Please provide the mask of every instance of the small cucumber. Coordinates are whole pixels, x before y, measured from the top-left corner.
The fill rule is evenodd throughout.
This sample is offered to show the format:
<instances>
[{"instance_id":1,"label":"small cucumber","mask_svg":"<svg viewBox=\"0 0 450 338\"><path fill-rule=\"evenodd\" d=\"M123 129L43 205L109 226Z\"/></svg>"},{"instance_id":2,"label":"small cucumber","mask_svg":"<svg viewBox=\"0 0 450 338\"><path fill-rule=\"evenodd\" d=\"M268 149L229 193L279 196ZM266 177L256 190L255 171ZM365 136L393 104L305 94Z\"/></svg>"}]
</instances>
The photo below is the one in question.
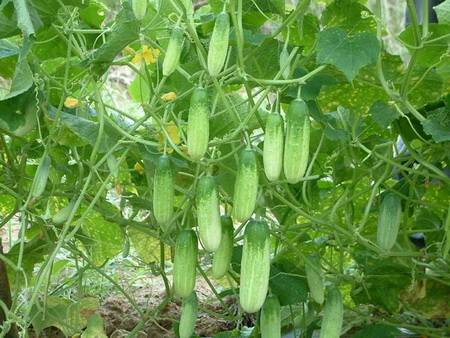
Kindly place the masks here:
<instances>
[{"instance_id":1,"label":"small cucumber","mask_svg":"<svg viewBox=\"0 0 450 338\"><path fill-rule=\"evenodd\" d=\"M188 153L193 160L200 160L204 155L208 149L209 135L209 108L207 91L203 88L195 88L191 98L188 118L187 133L187 143Z\"/></svg>"},{"instance_id":2,"label":"small cucumber","mask_svg":"<svg viewBox=\"0 0 450 338\"><path fill-rule=\"evenodd\" d=\"M227 12L222 12L217 15L213 32L211 37L210 42L207 60L207 64L209 73L212 77L216 77L220 72L224 65L228 49L229 42L230 22L229 16Z\"/></svg>"},{"instance_id":3,"label":"small cucumber","mask_svg":"<svg viewBox=\"0 0 450 338\"><path fill-rule=\"evenodd\" d=\"M57 225L62 224L67 220L75 204L75 201L71 201L68 205L58 211L52 218L52 222Z\"/></svg>"},{"instance_id":4,"label":"small cucumber","mask_svg":"<svg viewBox=\"0 0 450 338\"><path fill-rule=\"evenodd\" d=\"M238 170L234 187L233 206L233 218L239 222L243 222L250 218L255 208L257 198L258 186L258 179L257 162L255 152L249 149L245 149L240 152Z\"/></svg>"},{"instance_id":5,"label":"small cucumber","mask_svg":"<svg viewBox=\"0 0 450 338\"><path fill-rule=\"evenodd\" d=\"M159 225L164 229L168 226L173 214L174 196L174 186L172 168L168 156L163 155L159 159L155 169L154 178L153 201L153 210L155 218Z\"/></svg>"},{"instance_id":6,"label":"small cucumber","mask_svg":"<svg viewBox=\"0 0 450 338\"><path fill-rule=\"evenodd\" d=\"M379 246L384 250L389 251L394 245L396 241L398 235L401 219L402 214L401 201L399 197L393 193L387 193L384 197L381 203L378 221L377 234L377 241Z\"/></svg>"},{"instance_id":7,"label":"small cucumber","mask_svg":"<svg viewBox=\"0 0 450 338\"><path fill-rule=\"evenodd\" d=\"M255 314L262 306L265 300L267 293L269 281L270 267L270 245L269 230L267 224L261 221L250 221L247 225L244 234L244 240L241 263L240 278L240 291L239 295L241 308L246 312Z\"/></svg>"},{"instance_id":8,"label":"small cucumber","mask_svg":"<svg viewBox=\"0 0 450 338\"><path fill-rule=\"evenodd\" d=\"M34 199L40 197L45 190L47 183L49 175L51 163L51 159L49 155L45 154L41 159L34 178L31 189L31 195Z\"/></svg>"},{"instance_id":9,"label":"small cucumber","mask_svg":"<svg viewBox=\"0 0 450 338\"><path fill-rule=\"evenodd\" d=\"M260 324L261 338L281 338L281 308L280 303L276 295L269 295L266 299L262 308L261 313L260 320Z\"/></svg>"},{"instance_id":10,"label":"small cucumber","mask_svg":"<svg viewBox=\"0 0 450 338\"><path fill-rule=\"evenodd\" d=\"M196 234L193 230L182 230L177 236L175 248L175 254L173 266L173 285L175 294L180 297L184 298L189 296L192 292L194 290L196 278L196 268L198 252L198 242Z\"/></svg>"},{"instance_id":11,"label":"small cucumber","mask_svg":"<svg viewBox=\"0 0 450 338\"><path fill-rule=\"evenodd\" d=\"M148 0L132 0L132 9L134 14L137 20L138 19L140 21L144 18L147 11L147 4Z\"/></svg>"},{"instance_id":12,"label":"small cucumber","mask_svg":"<svg viewBox=\"0 0 450 338\"><path fill-rule=\"evenodd\" d=\"M265 173L269 181L274 181L278 180L281 173L283 160L283 154L284 136L283 129L284 129L282 117L278 114L271 114L267 117L265 129L263 152L263 160Z\"/></svg>"},{"instance_id":13,"label":"small cucumber","mask_svg":"<svg viewBox=\"0 0 450 338\"><path fill-rule=\"evenodd\" d=\"M181 314L179 326L179 334L180 338L190 338L194 334L195 328L195 324L197 319L198 311L198 299L194 290L190 295L183 300L181 310Z\"/></svg>"},{"instance_id":14,"label":"small cucumber","mask_svg":"<svg viewBox=\"0 0 450 338\"><path fill-rule=\"evenodd\" d=\"M179 27L175 27L172 32L171 35L163 62L162 68L162 72L164 76L168 76L172 74L176 69L178 67L181 53L184 39L184 34L183 30Z\"/></svg>"},{"instance_id":15,"label":"small cucumber","mask_svg":"<svg viewBox=\"0 0 450 338\"><path fill-rule=\"evenodd\" d=\"M211 176L204 176L199 179L196 195L197 217L200 239L205 249L210 252L218 250L221 240L221 224L219 204L219 199L214 178Z\"/></svg>"},{"instance_id":16,"label":"small cucumber","mask_svg":"<svg viewBox=\"0 0 450 338\"><path fill-rule=\"evenodd\" d=\"M341 333L343 321L344 308L343 307L342 297L339 290L333 286L328 292L326 300L320 333L320 338L339 338Z\"/></svg>"},{"instance_id":17,"label":"small cucumber","mask_svg":"<svg viewBox=\"0 0 450 338\"><path fill-rule=\"evenodd\" d=\"M290 74L289 54L288 50L284 47L281 52L280 55L279 61L280 65L280 70L282 70L282 76L284 79L288 79Z\"/></svg>"},{"instance_id":18,"label":"small cucumber","mask_svg":"<svg viewBox=\"0 0 450 338\"><path fill-rule=\"evenodd\" d=\"M320 261L317 256L313 256L306 258L305 266L306 277L311 296L314 301L319 304L322 304L324 300L324 285L322 273L320 265Z\"/></svg>"},{"instance_id":19,"label":"small cucumber","mask_svg":"<svg viewBox=\"0 0 450 338\"><path fill-rule=\"evenodd\" d=\"M234 229L231 217L227 216L222 216L221 220L222 228L222 236L220 244L218 249L214 253L212 267L212 276L217 279L222 278L228 271L231 261L233 250L233 241Z\"/></svg>"},{"instance_id":20,"label":"small cucumber","mask_svg":"<svg viewBox=\"0 0 450 338\"><path fill-rule=\"evenodd\" d=\"M310 123L307 104L303 100L295 99L290 104L287 114L287 124L285 141L284 162L284 171L287 181L292 184L298 183L303 176L307 167L309 154L310 132Z\"/></svg>"}]
</instances>

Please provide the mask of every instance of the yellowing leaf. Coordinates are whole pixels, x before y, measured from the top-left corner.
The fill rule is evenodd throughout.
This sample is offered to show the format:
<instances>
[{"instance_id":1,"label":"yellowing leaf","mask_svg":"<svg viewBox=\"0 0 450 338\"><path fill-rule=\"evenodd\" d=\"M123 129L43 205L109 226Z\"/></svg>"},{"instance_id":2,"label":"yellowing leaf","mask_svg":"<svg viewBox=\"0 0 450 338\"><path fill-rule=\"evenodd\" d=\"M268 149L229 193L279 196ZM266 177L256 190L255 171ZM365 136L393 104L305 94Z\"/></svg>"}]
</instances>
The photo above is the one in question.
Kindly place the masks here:
<instances>
[{"instance_id":1,"label":"yellowing leaf","mask_svg":"<svg viewBox=\"0 0 450 338\"><path fill-rule=\"evenodd\" d=\"M133 64L140 64L144 60L146 64L152 64L156 63L157 60L160 54L160 53L159 49L154 49L146 45L144 45L141 51L137 52L133 58L132 61Z\"/></svg>"},{"instance_id":2,"label":"yellowing leaf","mask_svg":"<svg viewBox=\"0 0 450 338\"><path fill-rule=\"evenodd\" d=\"M161 97L162 100L168 102L174 101L175 100L177 96L175 92L170 92L163 94Z\"/></svg>"},{"instance_id":3,"label":"yellowing leaf","mask_svg":"<svg viewBox=\"0 0 450 338\"><path fill-rule=\"evenodd\" d=\"M71 97L67 97L64 102L64 106L67 108L76 108L79 104L79 100L75 98Z\"/></svg>"}]
</instances>

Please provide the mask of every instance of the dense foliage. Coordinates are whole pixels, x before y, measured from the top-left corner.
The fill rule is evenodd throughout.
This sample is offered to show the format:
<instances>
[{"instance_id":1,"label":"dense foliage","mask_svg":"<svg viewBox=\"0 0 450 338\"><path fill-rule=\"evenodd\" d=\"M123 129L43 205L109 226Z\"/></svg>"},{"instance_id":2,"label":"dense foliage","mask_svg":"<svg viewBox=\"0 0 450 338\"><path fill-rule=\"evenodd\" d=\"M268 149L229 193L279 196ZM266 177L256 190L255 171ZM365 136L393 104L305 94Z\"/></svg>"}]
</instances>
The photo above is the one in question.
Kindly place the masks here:
<instances>
[{"instance_id":1,"label":"dense foliage","mask_svg":"<svg viewBox=\"0 0 450 338\"><path fill-rule=\"evenodd\" d=\"M214 316L234 323L233 329L216 337L259 336L262 327L278 328L307 338L322 327L321 337L398 337L401 328L429 337L449 336L450 296L450 0L435 7L439 23L429 23L429 10L418 16L413 0L406 0L409 22L399 35L390 34L384 1L328 0L324 1L236 0L197 2L182 0L125 0L121 3L93 0L5 0L0 5L0 227L5 249L0 255L0 322L2 333L13 336L56 326L66 335L102 336L102 317L95 313L100 300L92 291L87 298L71 291L89 270L106 279L112 290L133 299L106 271L118 256L137 256L141 269L163 280L167 292L157 308L138 310L141 322L131 333L139 331L146 321L156 320L171 300L182 301L181 323L173 328L182 338L191 335L199 308L194 283L204 277L224 306L224 298L236 297L237 311L226 307ZM126 90L134 106L111 96L108 77L115 69L130 69L134 77ZM74 274L67 285L57 285L70 270ZM244 314L258 312L266 301L264 316Z\"/></svg>"}]
</instances>

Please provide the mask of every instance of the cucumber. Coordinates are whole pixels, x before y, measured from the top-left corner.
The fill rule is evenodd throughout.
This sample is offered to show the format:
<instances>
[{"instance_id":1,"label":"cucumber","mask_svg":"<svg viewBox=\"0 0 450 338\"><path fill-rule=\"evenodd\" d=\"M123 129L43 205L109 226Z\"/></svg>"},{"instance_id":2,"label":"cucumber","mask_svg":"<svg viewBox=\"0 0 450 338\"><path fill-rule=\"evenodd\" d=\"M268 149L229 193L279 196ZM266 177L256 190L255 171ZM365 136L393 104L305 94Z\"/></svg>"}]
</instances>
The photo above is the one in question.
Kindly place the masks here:
<instances>
[{"instance_id":1,"label":"cucumber","mask_svg":"<svg viewBox=\"0 0 450 338\"><path fill-rule=\"evenodd\" d=\"M263 152L263 160L265 173L269 181L277 181L281 173L283 160L283 150L284 136L283 129L284 129L282 117L278 114L271 114L267 117L265 129Z\"/></svg>"},{"instance_id":2,"label":"cucumber","mask_svg":"<svg viewBox=\"0 0 450 338\"><path fill-rule=\"evenodd\" d=\"M195 324L197 319L198 311L198 300L195 291L183 300L181 310L181 314L179 326L179 338L190 338L194 334L195 328Z\"/></svg>"},{"instance_id":3,"label":"cucumber","mask_svg":"<svg viewBox=\"0 0 450 338\"><path fill-rule=\"evenodd\" d=\"M71 201L67 206L59 210L52 218L52 222L57 225L62 224L67 220L75 204L75 201Z\"/></svg>"},{"instance_id":4,"label":"cucumber","mask_svg":"<svg viewBox=\"0 0 450 338\"><path fill-rule=\"evenodd\" d=\"M214 178L211 176L204 176L199 179L196 195L197 216L199 235L201 241L205 249L210 252L218 250L221 240L221 224L218 194L216 188L216 184Z\"/></svg>"},{"instance_id":5,"label":"cucumber","mask_svg":"<svg viewBox=\"0 0 450 338\"><path fill-rule=\"evenodd\" d=\"M193 230L182 230L178 235L176 240L174 261L173 266L173 284L175 295L184 298L189 296L192 292L194 290L196 278L196 268L198 252L198 242L196 234Z\"/></svg>"},{"instance_id":6,"label":"cucumber","mask_svg":"<svg viewBox=\"0 0 450 338\"><path fill-rule=\"evenodd\" d=\"M324 300L324 285L322 273L320 264L320 260L316 256L311 256L306 259L305 265L306 277L311 296L314 301L319 304L322 304Z\"/></svg>"},{"instance_id":7,"label":"cucumber","mask_svg":"<svg viewBox=\"0 0 450 338\"><path fill-rule=\"evenodd\" d=\"M134 14L135 17L140 21L144 18L147 10L147 1L149 0L132 0L132 10Z\"/></svg>"},{"instance_id":8,"label":"cucumber","mask_svg":"<svg viewBox=\"0 0 450 338\"><path fill-rule=\"evenodd\" d=\"M282 76L284 79L288 79L290 74L289 54L288 50L284 47L281 52L280 55L279 61L280 65L280 70L282 70Z\"/></svg>"},{"instance_id":9,"label":"cucumber","mask_svg":"<svg viewBox=\"0 0 450 338\"><path fill-rule=\"evenodd\" d=\"M208 149L209 135L209 108L207 91L203 88L195 88L191 98L188 118L187 133L187 141L188 153L193 160L197 161L202 158Z\"/></svg>"},{"instance_id":10,"label":"cucumber","mask_svg":"<svg viewBox=\"0 0 450 338\"><path fill-rule=\"evenodd\" d=\"M255 152L249 149L245 149L241 151L239 158L239 164L234 188L233 205L233 218L239 222L243 222L250 218L255 208L258 189L258 181L257 162Z\"/></svg>"},{"instance_id":11,"label":"cucumber","mask_svg":"<svg viewBox=\"0 0 450 338\"><path fill-rule=\"evenodd\" d=\"M227 216L222 216L221 220L222 228L222 235L220 244L218 249L214 253L212 267L212 276L217 279L222 278L228 271L231 261L233 250L233 241L234 229L231 217Z\"/></svg>"},{"instance_id":12,"label":"cucumber","mask_svg":"<svg viewBox=\"0 0 450 338\"><path fill-rule=\"evenodd\" d=\"M252 221L247 224L244 234L244 240L241 263L240 280L240 293L239 291L240 305L244 311L250 313L255 313L261 308L265 300L268 288L270 268L270 245L269 230L267 224L261 221Z\"/></svg>"},{"instance_id":13,"label":"cucumber","mask_svg":"<svg viewBox=\"0 0 450 338\"><path fill-rule=\"evenodd\" d=\"M172 74L178 66L182 49L184 37L184 31L179 27L175 27L172 32L171 35L163 62L162 68L162 72L164 76L168 76Z\"/></svg>"},{"instance_id":14,"label":"cucumber","mask_svg":"<svg viewBox=\"0 0 450 338\"><path fill-rule=\"evenodd\" d=\"M338 289L333 286L328 292L326 300L320 333L320 338L339 338L342 330L344 308L343 307L342 297Z\"/></svg>"},{"instance_id":15,"label":"cucumber","mask_svg":"<svg viewBox=\"0 0 450 338\"><path fill-rule=\"evenodd\" d=\"M269 295L266 299L262 308L261 313L260 320L260 324L261 338L281 338L281 308L280 303L276 295Z\"/></svg>"},{"instance_id":16,"label":"cucumber","mask_svg":"<svg viewBox=\"0 0 450 338\"><path fill-rule=\"evenodd\" d=\"M169 223L173 215L174 195L174 188L173 175L169 157L163 154L159 159L155 169L154 178L153 201L153 212L156 220L163 230L167 228L170 224Z\"/></svg>"},{"instance_id":17,"label":"cucumber","mask_svg":"<svg viewBox=\"0 0 450 338\"><path fill-rule=\"evenodd\" d=\"M212 77L216 77L220 72L224 65L228 49L229 42L230 22L229 16L227 12L222 12L217 15L213 32L211 37L210 42L207 60L207 64L209 73Z\"/></svg>"},{"instance_id":18,"label":"cucumber","mask_svg":"<svg viewBox=\"0 0 450 338\"><path fill-rule=\"evenodd\" d=\"M379 246L384 250L389 251L394 245L396 241L398 234L401 219L402 211L401 206L401 202L400 198L396 195L392 193L386 193L381 203L378 221L377 234L377 241Z\"/></svg>"},{"instance_id":19,"label":"cucumber","mask_svg":"<svg viewBox=\"0 0 450 338\"><path fill-rule=\"evenodd\" d=\"M307 104L303 100L297 99L292 101L289 107L287 115L287 122L285 142L284 161L284 171L287 181L292 184L297 183L303 176L307 167L309 154L310 132L310 123Z\"/></svg>"},{"instance_id":20,"label":"cucumber","mask_svg":"<svg viewBox=\"0 0 450 338\"><path fill-rule=\"evenodd\" d=\"M45 153L41 159L37 169L35 175L31 188L31 195L34 199L40 197L45 190L47 183L49 175L51 163L51 158Z\"/></svg>"}]
</instances>

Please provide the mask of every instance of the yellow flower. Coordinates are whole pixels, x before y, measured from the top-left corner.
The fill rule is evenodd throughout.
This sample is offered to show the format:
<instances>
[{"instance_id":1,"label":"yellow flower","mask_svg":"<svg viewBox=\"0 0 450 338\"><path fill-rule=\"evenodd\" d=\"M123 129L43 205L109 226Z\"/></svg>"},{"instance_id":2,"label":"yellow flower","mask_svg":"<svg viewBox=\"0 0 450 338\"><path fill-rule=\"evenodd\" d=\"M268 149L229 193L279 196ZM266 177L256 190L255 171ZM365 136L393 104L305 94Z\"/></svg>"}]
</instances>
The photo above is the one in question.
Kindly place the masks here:
<instances>
[{"instance_id":1,"label":"yellow flower","mask_svg":"<svg viewBox=\"0 0 450 338\"><path fill-rule=\"evenodd\" d=\"M79 100L75 98L71 97L67 97L64 102L64 106L67 108L76 108L79 104Z\"/></svg>"},{"instance_id":2,"label":"yellow flower","mask_svg":"<svg viewBox=\"0 0 450 338\"><path fill-rule=\"evenodd\" d=\"M176 98L177 97L175 92L170 92L163 94L161 97L162 100L166 102L170 102L175 100Z\"/></svg>"},{"instance_id":3,"label":"yellow flower","mask_svg":"<svg viewBox=\"0 0 450 338\"><path fill-rule=\"evenodd\" d=\"M132 60L133 65L134 64L139 64L143 62L143 60L144 60L146 64L153 64L157 62L157 58L159 57L160 53L159 49L155 49L150 47L146 45L143 45L142 50L136 53Z\"/></svg>"},{"instance_id":4,"label":"yellow flower","mask_svg":"<svg viewBox=\"0 0 450 338\"><path fill-rule=\"evenodd\" d=\"M144 173L144 168L140 162L136 162L134 166L135 171L139 173L141 175L145 174Z\"/></svg>"},{"instance_id":5,"label":"yellow flower","mask_svg":"<svg viewBox=\"0 0 450 338\"><path fill-rule=\"evenodd\" d=\"M171 122L165 124L165 129L170 138L170 139L174 144L179 145L181 142L179 131L176 125L172 120ZM159 149L161 152L164 148L164 145L165 135L163 131L161 131L158 135L157 139L160 145ZM170 146L170 144L168 141L167 146L167 152L172 154L173 150Z\"/></svg>"}]
</instances>

